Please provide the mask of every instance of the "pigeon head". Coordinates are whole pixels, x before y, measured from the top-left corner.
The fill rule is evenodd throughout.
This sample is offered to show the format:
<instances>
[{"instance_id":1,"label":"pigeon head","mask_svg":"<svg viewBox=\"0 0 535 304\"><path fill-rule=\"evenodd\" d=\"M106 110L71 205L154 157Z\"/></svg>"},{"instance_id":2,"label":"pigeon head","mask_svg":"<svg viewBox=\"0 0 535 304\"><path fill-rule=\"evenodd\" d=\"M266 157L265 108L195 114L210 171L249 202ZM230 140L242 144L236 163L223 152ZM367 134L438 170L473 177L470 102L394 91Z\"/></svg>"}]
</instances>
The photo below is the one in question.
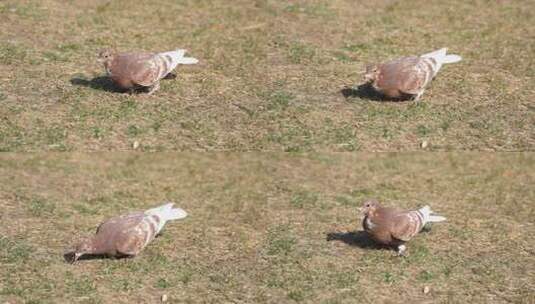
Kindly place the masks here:
<instances>
[{"instance_id":1,"label":"pigeon head","mask_svg":"<svg viewBox=\"0 0 535 304\"><path fill-rule=\"evenodd\" d=\"M95 250L94 242L92 238L84 238L79 242L75 245L74 249L72 252L73 256L72 257L72 263L76 262L82 255L87 254L92 254Z\"/></svg>"},{"instance_id":2,"label":"pigeon head","mask_svg":"<svg viewBox=\"0 0 535 304\"><path fill-rule=\"evenodd\" d=\"M365 82L369 83L370 82L374 82L377 78L379 70L377 65L373 64L368 64L366 67L366 71L364 75L364 78Z\"/></svg>"},{"instance_id":3,"label":"pigeon head","mask_svg":"<svg viewBox=\"0 0 535 304\"><path fill-rule=\"evenodd\" d=\"M104 50L100 50L98 56L98 61L104 64L105 67L108 72L109 69L109 65L110 67L111 63L115 56L115 51L114 51L111 49L102 49Z\"/></svg>"},{"instance_id":4,"label":"pigeon head","mask_svg":"<svg viewBox=\"0 0 535 304\"><path fill-rule=\"evenodd\" d=\"M98 56L99 60L104 61L109 60L113 58L115 53L112 49L103 49L99 51Z\"/></svg>"},{"instance_id":5,"label":"pigeon head","mask_svg":"<svg viewBox=\"0 0 535 304\"><path fill-rule=\"evenodd\" d=\"M363 204L363 205L360 209L363 214L367 216L368 216L374 213L380 206L377 200L372 200L366 200Z\"/></svg>"}]
</instances>

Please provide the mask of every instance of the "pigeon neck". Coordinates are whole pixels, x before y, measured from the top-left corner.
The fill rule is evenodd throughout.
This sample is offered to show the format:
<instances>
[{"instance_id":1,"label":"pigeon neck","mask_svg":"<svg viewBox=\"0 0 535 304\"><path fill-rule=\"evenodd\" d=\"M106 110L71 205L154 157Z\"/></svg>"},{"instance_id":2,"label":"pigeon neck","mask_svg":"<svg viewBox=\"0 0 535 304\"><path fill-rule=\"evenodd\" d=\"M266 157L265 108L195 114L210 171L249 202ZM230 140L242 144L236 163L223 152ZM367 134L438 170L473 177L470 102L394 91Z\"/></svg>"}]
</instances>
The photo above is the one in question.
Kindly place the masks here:
<instances>
[{"instance_id":1,"label":"pigeon neck","mask_svg":"<svg viewBox=\"0 0 535 304\"><path fill-rule=\"evenodd\" d=\"M98 238L92 237L94 238L89 239L88 242L88 248L87 248L89 252L84 252L87 254L92 254L96 255L103 254L105 253L103 249L105 247L102 241Z\"/></svg>"},{"instance_id":2,"label":"pigeon neck","mask_svg":"<svg viewBox=\"0 0 535 304\"><path fill-rule=\"evenodd\" d=\"M373 218L374 216L375 218L377 210L374 208L372 209L371 209L367 212L366 216L369 217Z\"/></svg>"},{"instance_id":3,"label":"pigeon neck","mask_svg":"<svg viewBox=\"0 0 535 304\"><path fill-rule=\"evenodd\" d=\"M111 75L111 60L107 59L108 60L104 61L104 66L106 71L108 75Z\"/></svg>"}]
</instances>

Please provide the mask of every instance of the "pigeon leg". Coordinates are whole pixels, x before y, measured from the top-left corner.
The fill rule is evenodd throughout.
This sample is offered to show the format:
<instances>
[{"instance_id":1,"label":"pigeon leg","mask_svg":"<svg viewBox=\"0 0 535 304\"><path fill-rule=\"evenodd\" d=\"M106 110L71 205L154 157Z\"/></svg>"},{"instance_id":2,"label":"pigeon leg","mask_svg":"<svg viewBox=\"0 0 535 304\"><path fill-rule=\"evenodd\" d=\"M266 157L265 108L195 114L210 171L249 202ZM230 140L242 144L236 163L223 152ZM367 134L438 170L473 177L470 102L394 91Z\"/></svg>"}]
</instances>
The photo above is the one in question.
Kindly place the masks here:
<instances>
[{"instance_id":1,"label":"pigeon leg","mask_svg":"<svg viewBox=\"0 0 535 304\"><path fill-rule=\"evenodd\" d=\"M424 90L420 91L414 98L414 101L419 101L424 92Z\"/></svg>"},{"instance_id":2,"label":"pigeon leg","mask_svg":"<svg viewBox=\"0 0 535 304\"><path fill-rule=\"evenodd\" d=\"M148 95L151 95L160 88L160 86L159 82L156 82L150 89L148 93Z\"/></svg>"},{"instance_id":3,"label":"pigeon leg","mask_svg":"<svg viewBox=\"0 0 535 304\"><path fill-rule=\"evenodd\" d=\"M397 247L397 254L400 256L406 256L406 246L402 244Z\"/></svg>"}]
</instances>

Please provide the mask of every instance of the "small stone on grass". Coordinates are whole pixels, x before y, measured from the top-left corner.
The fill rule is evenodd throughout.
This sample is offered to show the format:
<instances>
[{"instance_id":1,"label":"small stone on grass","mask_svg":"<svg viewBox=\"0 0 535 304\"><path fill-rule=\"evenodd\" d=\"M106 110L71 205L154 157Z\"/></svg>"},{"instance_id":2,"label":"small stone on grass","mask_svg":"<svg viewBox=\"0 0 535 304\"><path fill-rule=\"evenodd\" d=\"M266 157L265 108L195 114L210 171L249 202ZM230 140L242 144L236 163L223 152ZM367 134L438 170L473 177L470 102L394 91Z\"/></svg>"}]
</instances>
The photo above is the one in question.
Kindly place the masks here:
<instances>
[{"instance_id":1,"label":"small stone on grass","mask_svg":"<svg viewBox=\"0 0 535 304\"><path fill-rule=\"evenodd\" d=\"M430 291L430 287L428 286L424 286L423 291L424 294L428 294Z\"/></svg>"}]
</instances>

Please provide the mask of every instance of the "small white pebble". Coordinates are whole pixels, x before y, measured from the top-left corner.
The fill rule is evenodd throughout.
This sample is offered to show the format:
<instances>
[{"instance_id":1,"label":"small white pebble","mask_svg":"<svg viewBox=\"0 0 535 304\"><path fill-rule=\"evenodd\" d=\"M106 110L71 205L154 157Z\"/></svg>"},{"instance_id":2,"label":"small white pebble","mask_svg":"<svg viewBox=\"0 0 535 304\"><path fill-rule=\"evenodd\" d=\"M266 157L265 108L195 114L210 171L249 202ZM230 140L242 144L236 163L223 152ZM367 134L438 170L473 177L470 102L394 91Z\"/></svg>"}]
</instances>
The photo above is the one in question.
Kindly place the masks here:
<instances>
[{"instance_id":1,"label":"small white pebble","mask_svg":"<svg viewBox=\"0 0 535 304\"><path fill-rule=\"evenodd\" d=\"M137 148L139 148L140 144L139 141L134 141L132 146L135 151Z\"/></svg>"},{"instance_id":2,"label":"small white pebble","mask_svg":"<svg viewBox=\"0 0 535 304\"><path fill-rule=\"evenodd\" d=\"M428 286L424 286L423 291L424 294L428 294L430 291L430 287Z\"/></svg>"},{"instance_id":3,"label":"small white pebble","mask_svg":"<svg viewBox=\"0 0 535 304\"><path fill-rule=\"evenodd\" d=\"M421 142L421 148L424 149L428 147L429 143L427 140L425 140Z\"/></svg>"},{"instance_id":4,"label":"small white pebble","mask_svg":"<svg viewBox=\"0 0 535 304\"><path fill-rule=\"evenodd\" d=\"M169 297L165 294L164 293L161 297L161 302L167 302L168 298Z\"/></svg>"}]
</instances>

